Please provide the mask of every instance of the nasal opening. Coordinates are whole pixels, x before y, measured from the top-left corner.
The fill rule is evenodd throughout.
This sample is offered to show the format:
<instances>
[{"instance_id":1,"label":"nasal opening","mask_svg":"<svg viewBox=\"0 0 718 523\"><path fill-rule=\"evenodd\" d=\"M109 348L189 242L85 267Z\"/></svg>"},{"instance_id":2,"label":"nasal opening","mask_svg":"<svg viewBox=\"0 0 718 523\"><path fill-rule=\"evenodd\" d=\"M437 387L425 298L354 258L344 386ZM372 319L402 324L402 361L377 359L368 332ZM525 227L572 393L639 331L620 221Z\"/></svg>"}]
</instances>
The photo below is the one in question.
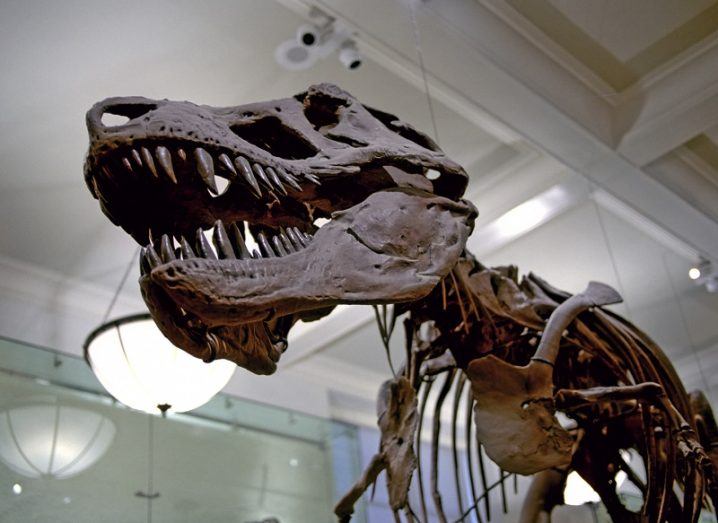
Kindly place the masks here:
<instances>
[{"instance_id":1,"label":"nasal opening","mask_svg":"<svg viewBox=\"0 0 718 523\"><path fill-rule=\"evenodd\" d=\"M87 114L87 121L88 129L92 135L99 131L127 124L131 120L138 118L158 108L158 103L142 98L110 98L96 104Z\"/></svg>"}]
</instances>

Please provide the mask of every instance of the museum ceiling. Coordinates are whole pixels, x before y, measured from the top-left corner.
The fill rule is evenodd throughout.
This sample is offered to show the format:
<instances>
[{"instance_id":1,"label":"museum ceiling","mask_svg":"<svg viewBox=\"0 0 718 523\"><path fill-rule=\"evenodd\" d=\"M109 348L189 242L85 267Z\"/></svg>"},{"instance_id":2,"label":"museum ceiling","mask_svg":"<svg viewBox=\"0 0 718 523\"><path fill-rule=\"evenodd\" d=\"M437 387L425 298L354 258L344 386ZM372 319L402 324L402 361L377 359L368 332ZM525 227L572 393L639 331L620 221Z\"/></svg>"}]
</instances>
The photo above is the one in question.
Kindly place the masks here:
<instances>
[{"instance_id":1,"label":"museum ceiling","mask_svg":"<svg viewBox=\"0 0 718 523\"><path fill-rule=\"evenodd\" d=\"M388 110L435 137L450 157L465 166L471 178L467 194L481 211L471 249L490 263L514 263L540 273L569 290L579 290L592 278L624 288L633 317L671 349L687 374L697 380L696 364L674 305L676 293L685 298L695 346L707 357L718 341L718 332L707 317L718 310L716 296L702 293L682 276L700 253L718 260L718 2L673 0L624 2L605 0L580 11L569 1L430 0L419 4L416 21L436 123L434 128L426 100L412 21L405 1L296 0L137 3L137 10L124 4L95 2L6 4L0 17L0 64L5 72L0 87L0 334L79 353L82 339L98 323L137 246L97 211L82 182L81 167L87 146L84 113L97 100L114 95L139 95L227 106L291 95L320 80L337 83L366 103ZM293 379L315 381L335 369L326 387L335 394L373 400L375 385L387 372L371 310L340 309L324 322L298 330L284 362L288 388ZM272 58L277 44L293 35L314 4L344 22L355 33L365 60L359 71L348 71L335 59L322 60L306 71L286 72ZM550 202L542 219L505 237L498 233L497 221L509 211L529 202ZM133 276L122 292L117 311L134 311L143 306ZM702 362L718 376L718 357ZM346 397L334 409L350 411Z\"/></svg>"}]
</instances>

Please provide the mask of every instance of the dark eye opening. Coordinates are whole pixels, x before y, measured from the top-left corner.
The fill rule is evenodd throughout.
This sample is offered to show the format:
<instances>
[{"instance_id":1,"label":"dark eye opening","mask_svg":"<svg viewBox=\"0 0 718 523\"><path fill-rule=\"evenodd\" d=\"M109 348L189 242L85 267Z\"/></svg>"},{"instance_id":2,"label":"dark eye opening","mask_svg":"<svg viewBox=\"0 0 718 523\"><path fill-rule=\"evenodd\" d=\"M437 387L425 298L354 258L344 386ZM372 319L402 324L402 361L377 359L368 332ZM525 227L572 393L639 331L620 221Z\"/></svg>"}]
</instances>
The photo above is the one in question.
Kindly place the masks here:
<instances>
[{"instance_id":1,"label":"dark eye opening","mask_svg":"<svg viewBox=\"0 0 718 523\"><path fill-rule=\"evenodd\" d=\"M304 113L306 118L313 126L315 130L330 129L338 124L340 117L339 115L340 109L347 106L347 101L321 93L313 93L313 95L304 99Z\"/></svg>"},{"instance_id":2,"label":"dark eye opening","mask_svg":"<svg viewBox=\"0 0 718 523\"><path fill-rule=\"evenodd\" d=\"M265 117L255 121L231 126L230 129L239 137L257 147L262 149L276 157L287 159L304 159L312 157L318 152L314 146L294 131L286 126L276 117Z\"/></svg>"}]
</instances>

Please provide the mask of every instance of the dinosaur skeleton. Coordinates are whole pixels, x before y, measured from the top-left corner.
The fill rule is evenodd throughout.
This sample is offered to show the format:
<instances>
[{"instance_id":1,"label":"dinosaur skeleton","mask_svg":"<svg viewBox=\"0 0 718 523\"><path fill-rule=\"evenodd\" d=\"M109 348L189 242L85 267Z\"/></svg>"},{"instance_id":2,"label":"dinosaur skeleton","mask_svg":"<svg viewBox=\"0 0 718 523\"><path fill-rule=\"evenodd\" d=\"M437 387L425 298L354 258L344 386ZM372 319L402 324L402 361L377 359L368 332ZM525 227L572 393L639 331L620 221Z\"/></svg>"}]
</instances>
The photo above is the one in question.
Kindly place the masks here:
<instances>
[{"instance_id":1,"label":"dinosaur skeleton","mask_svg":"<svg viewBox=\"0 0 718 523\"><path fill-rule=\"evenodd\" d=\"M689 397L665 355L645 334L622 318L601 307L622 300L612 288L596 283L572 297L531 274L519 280L515 267L486 268L464 250L477 213L462 197L468 178L463 169L446 157L430 138L389 114L365 106L336 86L321 83L289 99L224 108L138 98L110 98L95 105L87 114L90 143L84 178L105 214L142 244L140 287L158 328L176 345L207 362L222 357L258 374L271 374L287 346L286 335L296 320L315 321L341 303L374 305L385 346L399 318L403 318L407 362L381 389L378 405L381 448L357 483L335 507L339 520L348 521L360 496L386 469L390 504L398 519L428 521L418 449L424 420L432 409L431 496L439 521L447 521L437 482L441 412L448 399L452 413L452 447L459 512L481 519L479 504L489 519L489 493L481 449L502 469L499 486L509 474L535 475L519 519L524 522L548 521L553 507L562 503L566 474L574 469L599 493L614 521L696 521L702 508L718 503L716 473L718 433L709 405L699 393ZM615 475L623 469L644 495L640 513L629 512L615 492ZM462 500L457 441L465 442L472 499ZM646 482L620 458L624 449L634 449L645 462ZM410 506L408 492L416 471L421 495L421 516ZM101 122L105 112L129 118L125 125L107 126ZM573 421L573 429L559 424L557 411ZM437 379L443 384L432 401L429 392ZM459 419L465 419L463 436L458 435ZM259 247L250 253L250 235ZM217 177L229 183L222 191ZM213 247L204 234L211 229ZM321 228L317 218L330 219Z\"/></svg>"}]
</instances>

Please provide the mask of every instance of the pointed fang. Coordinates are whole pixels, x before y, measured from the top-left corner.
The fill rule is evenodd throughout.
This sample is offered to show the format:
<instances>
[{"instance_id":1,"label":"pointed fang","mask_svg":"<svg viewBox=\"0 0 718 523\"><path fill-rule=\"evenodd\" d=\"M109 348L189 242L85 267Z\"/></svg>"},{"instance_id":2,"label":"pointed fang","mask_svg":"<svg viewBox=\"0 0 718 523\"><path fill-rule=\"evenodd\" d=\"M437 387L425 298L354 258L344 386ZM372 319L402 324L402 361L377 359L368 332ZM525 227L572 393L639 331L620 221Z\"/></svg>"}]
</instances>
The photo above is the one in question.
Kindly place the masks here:
<instances>
[{"instance_id":1,"label":"pointed fang","mask_svg":"<svg viewBox=\"0 0 718 523\"><path fill-rule=\"evenodd\" d=\"M218 159L221 166L223 167L235 177L237 176L237 172L229 157L223 152Z\"/></svg>"},{"instance_id":2,"label":"pointed fang","mask_svg":"<svg viewBox=\"0 0 718 523\"><path fill-rule=\"evenodd\" d=\"M158 146L155 151L157 159L160 164L162 168L170 179L176 184L178 183L174 171L170 152L166 147L162 146Z\"/></svg>"},{"instance_id":3,"label":"pointed fang","mask_svg":"<svg viewBox=\"0 0 718 523\"><path fill-rule=\"evenodd\" d=\"M201 228L197 229L196 236L196 246L200 256L206 259L212 260L216 260L217 258L211 246L205 236Z\"/></svg>"},{"instance_id":4,"label":"pointed fang","mask_svg":"<svg viewBox=\"0 0 718 523\"><path fill-rule=\"evenodd\" d=\"M245 180L250 186L252 188L252 192L259 198L263 195L257 181L252 171L252 169L248 161L243 156L239 156L235 158L235 165L242 175Z\"/></svg>"},{"instance_id":5,"label":"pointed fang","mask_svg":"<svg viewBox=\"0 0 718 523\"><path fill-rule=\"evenodd\" d=\"M225 228L221 220L216 220L213 235L213 241L217 250L218 255L220 259L236 259L236 257Z\"/></svg>"},{"instance_id":6,"label":"pointed fang","mask_svg":"<svg viewBox=\"0 0 718 523\"><path fill-rule=\"evenodd\" d=\"M266 167L265 171L271 180L278 189L285 195L287 195L287 192L284 186L280 180L275 170L271 167Z\"/></svg>"},{"instance_id":7,"label":"pointed fang","mask_svg":"<svg viewBox=\"0 0 718 523\"><path fill-rule=\"evenodd\" d=\"M248 259L252 257L246 245L242 234L239 228L236 223L231 226L230 230L234 241L234 245L238 248L238 254L240 259Z\"/></svg>"},{"instance_id":8,"label":"pointed fang","mask_svg":"<svg viewBox=\"0 0 718 523\"><path fill-rule=\"evenodd\" d=\"M148 167L154 177L158 179L158 174L152 155L148 149L142 146L141 151L141 155L145 165Z\"/></svg>"},{"instance_id":9,"label":"pointed fang","mask_svg":"<svg viewBox=\"0 0 718 523\"><path fill-rule=\"evenodd\" d=\"M264 233L260 232L257 237L260 246L264 252L265 256L269 258L276 257L276 253L273 250L266 237Z\"/></svg>"},{"instance_id":10,"label":"pointed fang","mask_svg":"<svg viewBox=\"0 0 718 523\"><path fill-rule=\"evenodd\" d=\"M167 263L176 260L174 252L173 242L169 238L168 234L164 234L161 238L160 245L160 253L163 261Z\"/></svg>"},{"instance_id":11,"label":"pointed fang","mask_svg":"<svg viewBox=\"0 0 718 523\"><path fill-rule=\"evenodd\" d=\"M197 169L202 179L212 193L216 195L218 194L214 171L214 162L210 154L202 148L199 147L195 149L195 159L197 163Z\"/></svg>"},{"instance_id":12,"label":"pointed fang","mask_svg":"<svg viewBox=\"0 0 718 523\"><path fill-rule=\"evenodd\" d=\"M186 259L195 258L196 256L189 243L183 235L180 242L180 250L183 258Z\"/></svg>"}]
</instances>

